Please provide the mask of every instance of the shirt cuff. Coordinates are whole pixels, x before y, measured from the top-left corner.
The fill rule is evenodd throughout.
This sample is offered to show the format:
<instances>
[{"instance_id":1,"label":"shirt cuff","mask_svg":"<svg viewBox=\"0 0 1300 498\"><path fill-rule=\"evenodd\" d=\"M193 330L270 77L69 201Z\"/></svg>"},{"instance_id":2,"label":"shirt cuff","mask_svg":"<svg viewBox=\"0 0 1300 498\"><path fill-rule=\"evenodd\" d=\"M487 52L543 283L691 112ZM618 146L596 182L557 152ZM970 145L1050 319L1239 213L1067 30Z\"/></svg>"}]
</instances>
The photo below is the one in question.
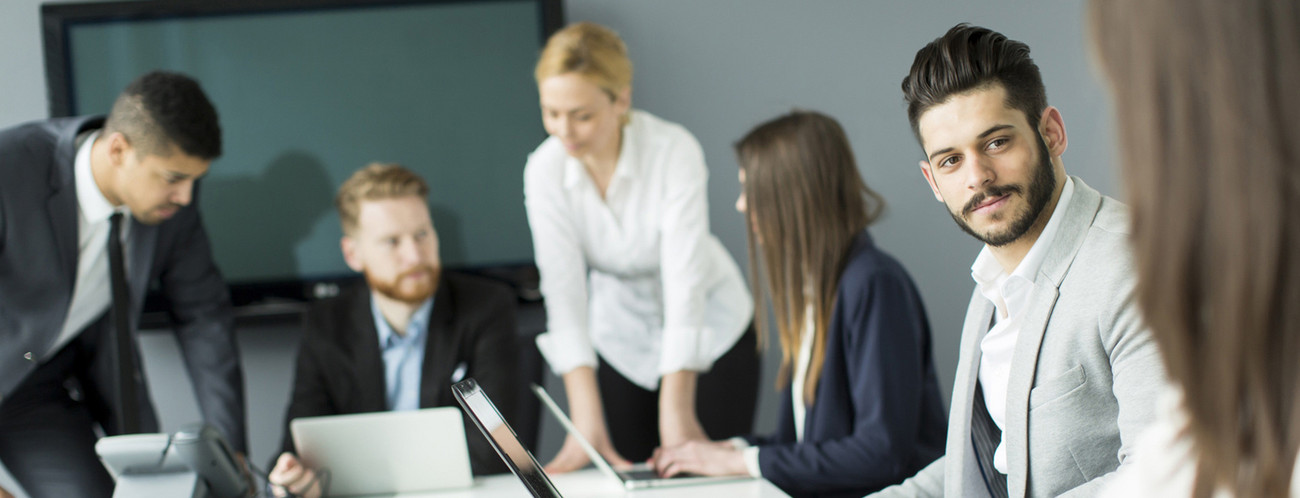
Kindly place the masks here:
<instances>
[{"instance_id":1,"label":"shirt cuff","mask_svg":"<svg viewBox=\"0 0 1300 498\"><path fill-rule=\"evenodd\" d=\"M725 440L730 443L734 449L738 450L742 450L751 447L748 441L742 437L737 436Z\"/></svg>"},{"instance_id":2,"label":"shirt cuff","mask_svg":"<svg viewBox=\"0 0 1300 498\"><path fill-rule=\"evenodd\" d=\"M708 372L716 358L707 357L704 351L704 338L710 335L709 329L690 327L677 327L671 328L665 327L663 330L659 371L662 376L679 371Z\"/></svg>"},{"instance_id":3,"label":"shirt cuff","mask_svg":"<svg viewBox=\"0 0 1300 498\"><path fill-rule=\"evenodd\" d=\"M761 469L759 463L759 454L760 448L756 446L750 446L741 450L745 465L750 476L756 478L762 478Z\"/></svg>"},{"instance_id":4,"label":"shirt cuff","mask_svg":"<svg viewBox=\"0 0 1300 498\"><path fill-rule=\"evenodd\" d=\"M584 366L595 368L597 364L596 354L592 346L583 337L570 334L557 334L553 332L549 332L538 335L535 342L540 352L556 375L562 375L576 368Z\"/></svg>"}]
</instances>

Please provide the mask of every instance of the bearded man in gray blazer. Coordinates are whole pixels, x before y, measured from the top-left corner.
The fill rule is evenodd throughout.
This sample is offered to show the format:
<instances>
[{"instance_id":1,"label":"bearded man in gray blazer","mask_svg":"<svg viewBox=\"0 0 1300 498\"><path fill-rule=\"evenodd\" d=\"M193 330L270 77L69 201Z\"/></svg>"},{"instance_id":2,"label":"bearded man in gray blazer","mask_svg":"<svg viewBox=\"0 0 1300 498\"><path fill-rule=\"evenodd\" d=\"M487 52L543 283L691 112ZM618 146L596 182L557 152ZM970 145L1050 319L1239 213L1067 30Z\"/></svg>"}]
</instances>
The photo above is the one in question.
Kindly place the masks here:
<instances>
[{"instance_id":1,"label":"bearded man in gray blazer","mask_svg":"<svg viewBox=\"0 0 1300 498\"><path fill-rule=\"evenodd\" d=\"M242 375L234 337L229 293L212 260L208 240L193 200L195 182L221 153L221 134L216 111L196 82L180 74L152 72L137 79L119 95L108 117L59 118L0 130L0 459L30 497L109 497L114 483L95 454L96 428L109 435L135 431L156 433L158 425L139 365L133 334L147 288L155 282L167 299L177 338L205 420L220 430L238 453L245 449L245 410ZM120 400L119 392L130 392L133 399ZM110 244L115 230L120 244Z\"/></svg>"},{"instance_id":2,"label":"bearded man in gray blazer","mask_svg":"<svg viewBox=\"0 0 1300 498\"><path fill-rule=\"evenodd\" d=\"M960 24L919 51L903 86L911 123L927 157L919 165L934 194L961 228L986 244L971 268L976 287L967 311L953 393L945 455L902 484L881 491L877 496L1091 496L1126 459L1141 431L1152 421L1155 394L1165 380L1154 342L1143 325L1132 296L1135 278L1128 245L1127 208L1065 173L1062 157L1068 141L1060 111L1046 104L1046 93L1028 47L991 30Z\"/></svg>"}]
</instances>

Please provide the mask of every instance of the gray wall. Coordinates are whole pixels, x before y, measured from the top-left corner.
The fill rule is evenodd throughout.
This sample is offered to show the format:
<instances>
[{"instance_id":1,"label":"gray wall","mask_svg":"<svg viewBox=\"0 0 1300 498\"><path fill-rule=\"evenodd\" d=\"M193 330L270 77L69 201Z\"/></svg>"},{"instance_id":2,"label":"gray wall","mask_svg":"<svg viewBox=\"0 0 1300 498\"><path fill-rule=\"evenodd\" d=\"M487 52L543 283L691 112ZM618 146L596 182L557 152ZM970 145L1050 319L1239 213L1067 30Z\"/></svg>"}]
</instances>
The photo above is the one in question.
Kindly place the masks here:
<instances>
[{"instance_id":1,"label":"gray wall","mask_svg":"<svg viewBox=\"0 0 1300 498\"><path fill-rule=\"evenodd\" d=\"M1043 2L1004 0L973 2L937 1L880 2L849 0L798 2L771 0L658 0L652 1L566 0L569 20L590 20L613 27L627 40L636 68L634 105L685 126L701 141L712 172L710 187L712 228L743 266L747 260L742 222L731 206L739 191L730 144L757 123L795 107L823 111L841 120L853 143L865 179L888 199L889 211L872 232L880 245L903 261L916 280L928 307L940 380L946 397L951 385L961 321L972 285L968 269L980 245L958 230L931 195L916 165L922 156L909 131L899 88L916 50L955 23L965 21L988 26L1029 44L1046 80L1050 103L1061 109L1072 143L1065 155L1066 170L1107 194L1118 195L1113 172L1108 103L1088 60L1082 0ZM0 127L46 116L38 21L38 0L4 0L0 10ZM250 406L252 435L278 440L278 425L288 381L282 362L292 361L269 353L266 358L248 359L250 402L271 406ZM771 386L778 356L769 351L757 426L760 431L774 427L777 401ZM277 341L249 341L250 332L241 333L246 357ZM558 437L552 425L543 436L543 459ZM151 362L176 367L163 346ZM278 343L273 350L286 354L292 348ZM254 447L254 458L260 463L267 458ZM189 407L177 418L198 413ZM184 390L183 383L167 388Z\"/></svg>"}]
</instances>

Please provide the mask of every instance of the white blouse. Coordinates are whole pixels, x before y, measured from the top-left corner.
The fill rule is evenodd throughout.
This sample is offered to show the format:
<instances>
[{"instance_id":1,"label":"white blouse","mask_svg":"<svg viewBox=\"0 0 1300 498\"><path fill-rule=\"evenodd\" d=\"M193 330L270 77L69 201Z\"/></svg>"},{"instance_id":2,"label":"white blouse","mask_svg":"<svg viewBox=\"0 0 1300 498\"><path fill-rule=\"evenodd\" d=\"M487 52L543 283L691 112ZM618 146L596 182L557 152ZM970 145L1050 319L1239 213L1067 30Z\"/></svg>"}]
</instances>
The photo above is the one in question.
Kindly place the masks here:
<instances>
[{"instance_id":1,"label":"white blouse","mask_svg":"<svg viewBox=\"0 0 1300 498\"><path fill-rule=\"evenodd\" d=\"M682 370L705 371L742 336L753 316L753 303L736 264L709 228L706 167L699 143L685 128L641 111L633 111L623 133L621 152L604 200L580 161L569 156L558 139L549 137L529 156L524 175L525 201L548 319L547 331L537 337L537 345L555 373L562 374L581 366L596 367L596 350L620 374L648 390L656 390L661 375Z\"/></svg>"},{"instance_id":2,"label":"white blouse","mask_svg":"<svg viewBox=\"0 0 1300 498\"><path fill-rule=\"evenodd\" d=\"M1133 454L1098 496L1160 498L1190 497L1196 480L1196 456L1191 435L1188 429L1189 419L1182 407L1182 391L1175 387L1168 387L1157 400L1156 420L1143 432ZM1289 496L1295 498L1300 496L1300 458L1293 470ZM1216 498L1231 498L1234 494L1224 489L1218 489L1212 494Z\"/></svg>"}]
</instances>

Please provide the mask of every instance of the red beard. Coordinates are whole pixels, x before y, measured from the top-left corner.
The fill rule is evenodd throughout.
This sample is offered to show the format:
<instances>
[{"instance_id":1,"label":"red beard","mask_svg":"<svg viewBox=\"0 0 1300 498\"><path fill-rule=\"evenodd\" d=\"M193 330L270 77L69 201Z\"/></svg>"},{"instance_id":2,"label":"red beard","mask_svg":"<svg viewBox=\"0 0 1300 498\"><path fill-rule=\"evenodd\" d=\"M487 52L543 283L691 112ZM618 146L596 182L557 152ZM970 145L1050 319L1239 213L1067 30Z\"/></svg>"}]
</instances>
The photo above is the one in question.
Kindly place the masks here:
<instances>
[{"instance_id":1,"label":"red beard","mask_svg":"<svg viewBox=\"0 0 1300 498\"><path fill-rule=\"evenodd\" d=\"M380 280L369 272L365 272L365 277L371 288L386 297L409 304L419 304L431 297L436 290L440 274L440 268L432 265L423 265L407 271L388 281ZM415 281L406 281L407 277L421 274L427 274L428 278Z\"/></svg>"}]
</instances>

